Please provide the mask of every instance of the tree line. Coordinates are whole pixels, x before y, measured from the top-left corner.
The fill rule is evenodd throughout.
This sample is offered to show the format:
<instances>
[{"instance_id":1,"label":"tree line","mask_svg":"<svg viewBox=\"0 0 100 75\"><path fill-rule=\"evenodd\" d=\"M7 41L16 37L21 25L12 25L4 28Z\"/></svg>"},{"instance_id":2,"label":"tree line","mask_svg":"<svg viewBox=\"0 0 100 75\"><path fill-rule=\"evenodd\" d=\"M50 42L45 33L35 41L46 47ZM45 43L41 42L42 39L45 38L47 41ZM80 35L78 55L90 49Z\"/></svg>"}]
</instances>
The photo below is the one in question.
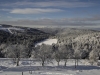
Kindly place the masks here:
<instances>
[{"instance_id":1,"label":"tree line","mask_svg":"<svg viewBox=\"0 0 100 75\"><path fill-rule=\"evenodd\" d=\"M35 47L35 45L34 47L36 41L34 40L38 39L39 41L44 39L46 38L48 38L43 35L31 36L29 38L27 34L27 36L25 35L21 36L23 35L17 34L20 36L10 36L12 37L8 38L6 44L0 49L2 49L1 52L4 56L5 57L9 58L13 58L14 62L18 66L19 66L19 62L21 58L28 58L32 57L33 59L37 59L41 61L43 67L44 65L45 67L45 62L54 59L58 62L57 63L58 67L61 60L64 60L64 65L65 67L68 60L69 59L74 59L75 61L75 69L78 65L79 58L80 59L88 59L90 61L91 65L92 65L99 60L100 54L100 34L99 32L95 32L95 33L80 35L74 37L72 36L64 37L64 38L60 36L57 36L58 42L57 44L47 45L43 44L40 46ZM10 38L13 37L15 38Z\"/></svg>"},{"instance_id":2,"label":"tree line","mask_svg":"<svg viewBox=\"0 0 100 75\"><path fill-rule=\"evenodd\" d=\"M58 44L47 45L43 44L40 46L35 47L31 48L32 49L30 53L29 50L30 50L29 48L24 45L20 44L17 44L13 45L9 45L4 51L5 55L6 55L5 57L9 58L13 58L14 62L14 64L15 62L17 66L19 66L19 62L21 58L28 58L32 57L31 58L39 60L42 64L42 66L45 66L45 62L53 60L53 59L56 60L58 67L61 60L65 61L64 62L64 66L66 66L66 64L68 61L68 59L74 59L75 61L75 69L78 65L79 59L82 59L83 56L85 56L85 52L80 50L78 47L79 47L78 45L76 49L73 45L74 44L66 45L56 45ZM96 63L99 57L99 53L94 50L92 50L89 54L88 56L90 56L84 59L89 59L89 60L92 66L95 61Z\"/></svg>"}]
</instances>

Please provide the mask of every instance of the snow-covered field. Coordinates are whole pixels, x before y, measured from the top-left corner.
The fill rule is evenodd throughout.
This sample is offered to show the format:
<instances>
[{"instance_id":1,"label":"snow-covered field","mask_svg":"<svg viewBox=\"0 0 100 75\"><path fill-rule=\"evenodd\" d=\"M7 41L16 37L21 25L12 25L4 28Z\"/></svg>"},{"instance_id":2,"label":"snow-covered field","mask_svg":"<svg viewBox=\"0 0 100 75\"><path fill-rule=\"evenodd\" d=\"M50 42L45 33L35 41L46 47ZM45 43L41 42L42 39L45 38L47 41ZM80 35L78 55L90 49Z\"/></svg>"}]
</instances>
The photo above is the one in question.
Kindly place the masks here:
<instances>
[{"instance_id":1,"label":"snow-covered field","mask_svg":"<svg viewBox=\"0 0 100 75\"><path fill-rule=\"evenodd\" d=\"M35 46L44 44L51 45L54 43L55 45L57 43L57 39L47 39L45 40L40 42L36 44L37 45Z\"/></svg>"},{"instance_id":2,"label":"snow-covered field","mask_svg":"<svg viewBox=\"0 0 100 75\"><path fill-rule=\"evenodd\" d=\"M63 60L60 62L60 66L57 66L57 62L54 60L49 61L51 62L46 62L45 65L45 67L43 67L42 68L41 63L39 60L33 59L35 60L31 59L21 59L20 63L19 61L20 65L18 66L15 65L17 64L14 64L12 59L2 58L0 60L0 75L100 75L100 67L98 66L92 66L88 63L89 62L85 60L81 60L79 61L79 65L76 69L74 66L75 61L71 59L68 60L67 65L66 67L62 66L64 65L64 61ZM46 40L36 44L37 45L41 45L42 43L50 45L54 43L57 43L57 39L48 39Z\"/></svg>"},{"instance_id":3,"label":"snow-covered field","mask_svg":"<svg viewBox=\"0 0 100 75\"><path fill-rule=\"evenodd\" d=\"M30 59L24 59L20 61L20 65L18 67L14 65L12 59L0 59L0 75L22 75L22 71L23 73L23 75L100 75L100 67L98 66L92 66L89 64L86 65L83 63L87 61L81 60L79 62L79 66L76 68L74 68L74 60L69 59L66 67L62 66L64 65L64 62L62 61L60 62L60 66L57 66L57 62L54 60L50 61L52 62L47 62L45 63L45 67L42 67L40 61L34 59L33 61L32 58L30 62ZM32 73L30 72L31 70L32 72Z\"/></svg>"}]
</instances>

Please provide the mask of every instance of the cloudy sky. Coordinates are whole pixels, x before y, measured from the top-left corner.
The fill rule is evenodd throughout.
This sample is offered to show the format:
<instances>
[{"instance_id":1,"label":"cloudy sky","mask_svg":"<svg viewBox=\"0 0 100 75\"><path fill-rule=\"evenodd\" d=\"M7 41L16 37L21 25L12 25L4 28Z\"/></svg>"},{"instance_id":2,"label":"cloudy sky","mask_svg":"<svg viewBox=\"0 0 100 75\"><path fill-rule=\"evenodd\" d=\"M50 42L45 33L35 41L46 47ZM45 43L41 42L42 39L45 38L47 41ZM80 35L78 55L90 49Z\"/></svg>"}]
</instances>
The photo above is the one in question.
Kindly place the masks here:
<instances>
[{"instance_id":1,"label":"cloudy sky","mask_svg":"<svg viewBox=\"0 0 100 75\"><path fill-rule=\"evenodd\" d=\"M8 24L20 26L34 26L32 27L37 26L69 26L76 27L74 26L78 27L76 26L85 27L100 27L100 0L0 0L0 24Z\"/></svg>"}]
</instances>

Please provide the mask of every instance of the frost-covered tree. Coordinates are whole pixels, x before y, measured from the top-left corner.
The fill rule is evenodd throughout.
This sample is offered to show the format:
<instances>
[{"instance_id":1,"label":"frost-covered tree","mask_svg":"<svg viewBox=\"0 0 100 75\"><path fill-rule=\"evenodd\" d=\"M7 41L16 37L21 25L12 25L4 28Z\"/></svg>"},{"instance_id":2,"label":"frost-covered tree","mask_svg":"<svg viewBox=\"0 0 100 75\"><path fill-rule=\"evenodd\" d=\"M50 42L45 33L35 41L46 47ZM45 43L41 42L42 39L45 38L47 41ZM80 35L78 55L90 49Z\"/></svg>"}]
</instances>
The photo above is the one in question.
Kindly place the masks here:
<instances>
[{"instance_id":1,"label":"frost-covered tree","mask_svg":"<svg viewBox=\"0 0 100 75\"><path fill-rule=\"evenodd\" d=\"M16 66L20 66L19 65L20 58L28 57L26 56L27 54L25 51L25 46L20 44L16 44L14 45L9 45L5 50L7 57L12 58L13 58L13 59L16 64Z\"/></svg>"},{"instance_id":2,"label":"frost-covered tree","mask_svg":"<svg viewBox=\"0 0 100 75\"><path fill-rule=\"evenodd\" d=\"M80 58L80 50L75 50L74 53L75 65L75 69L76 67L77 65L78 67L78 62Z\"/></svg>"},{"instance_id":3,"label":"frost-covered tree","mask_svg":"<svg viewBox=\"0 0 100 75\"><path fill-rule=\"evenodd\" d=\"M64 66L66 66L66 64L69 58L70 59L72 56L72 52L73 54L72 50L69 45L63 45L59 46L59 47L61 54L60 55L61 59L63 59L65 63Z\"/></svg>"},{"instance_id":4,"label":"frost-covered tree","mask_svg":"<svg viewBox=\"0 0 100 75\"><path fill-rule=\"evenodd\" d=\"M99 57L98 55L98 52L96 50L92 50L89 54L89 59L92 66L96 61L97 63Z\"/></svg>"},{"instance_id":5,"label":"frost-covered tree","mask_svg":"<svg viewBox=\"0 0 100 75\"><path fill-rule=\"evenodd\" d=\"M61 50L62 50L60 46L56 45L55 48L55 49L52 56L57 62L58 67L59 66L59 62L60 62L62 58L62 54Z\"/></svg>"},{"instance_id":6,"label":"frost-covered tree","mask_svg":"<svg viewBox=\"0 0 100 75\"><path fill-rule=\"evenodd\" d=\"M68 55L68 51L66 46L65 45L61 45L63 46L60 46L61 52L61 57L65 62L64 66L66 66L67 61L69 57Z\"/></svg>"},{"instance_id":7,"label":"frost-covered tree","mask_svg":"<svg viewBox=\"0 0 100 75\"><path fill-rule=\"evenodd\" d=\"M51 55L52 47L48 45L42 44L41 46L37 46L35 49L35 51L33 51L33 57L40 60L42 62L42 66L45 66L45 62L49 59L51 59Z\"/></svg>"},{"instance_id":8,"label":"frost-covered tree","mask_svg":"<svg viewBox=\"0 0 100 75\"><path fill-rule=\"evenodd\" d=\"M74 46L74 53L75 65L75 69L76 67L77 65L78 67L78 62L81 56L81 50L80 52L81 48L81 45L78 41L76 46Z\"/></svg>"},{"instance_id":9,"label":"frost-covered tree","mask_svg":"<svg viewBox=\"0 0 100 75\"><path fill-rule=\"evenodd\" d=\"M33 50L34 50L34 42L33 44L32 38L30 38L23 43L25 46L27 54L27 57L30 58Z\"/></svg>"}]
</instances>

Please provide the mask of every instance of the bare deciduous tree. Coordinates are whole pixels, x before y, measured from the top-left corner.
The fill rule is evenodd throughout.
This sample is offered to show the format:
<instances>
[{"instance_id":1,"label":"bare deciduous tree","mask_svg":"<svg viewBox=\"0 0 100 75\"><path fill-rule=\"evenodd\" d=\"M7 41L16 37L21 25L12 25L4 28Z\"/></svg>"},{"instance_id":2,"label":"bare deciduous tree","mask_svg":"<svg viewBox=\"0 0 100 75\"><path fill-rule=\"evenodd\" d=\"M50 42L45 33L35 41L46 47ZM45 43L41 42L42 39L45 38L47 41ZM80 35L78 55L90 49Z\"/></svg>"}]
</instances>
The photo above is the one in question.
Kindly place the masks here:
<instances>
[{"instance_id":1,"label":"bare deciduous tree","mask_svg":"<svg viewBox=\"0 0 100 75\"><path fill-rule=\"evenodd\" d=\"M56 47L54 53L53 51L53 55L52 55L55 60L57 61L57 65L59 66L59 62L60 62L62 57L61 54L62 56L61 52L61 48L58 46L54 46Z\"/></svg>"},{"instance_id":2,"label":"bare deciduous tree","mask_svg":"<svg viewBox=\"0 0 100 75\"><path fill-rule=\"evenodd\" d=\"M6 53L7 57L13 58L13 59L16 64L16 66L19 66L20 57L21 58L27 57L25 56L27 55L25 51L25 46L24 46L20 44L19 45L17 44L15 45L11 45L6 48L6 51L7 55Z\"/></svg>"},{"instance_id":3,"label":"bare deciduous tree","mask_svg":"<svg viewBox=\"0 0 100 75\"><path fill-rule=\"evenodd\" d=\"M51 46L43 44L41 46L37 46L35 51L33 51L33 56L38 59L41 60L42 64L42 66L46 66L44 65L46 60L51 58L51 50L52 50Z\"/></svg>"}]
</instances>

